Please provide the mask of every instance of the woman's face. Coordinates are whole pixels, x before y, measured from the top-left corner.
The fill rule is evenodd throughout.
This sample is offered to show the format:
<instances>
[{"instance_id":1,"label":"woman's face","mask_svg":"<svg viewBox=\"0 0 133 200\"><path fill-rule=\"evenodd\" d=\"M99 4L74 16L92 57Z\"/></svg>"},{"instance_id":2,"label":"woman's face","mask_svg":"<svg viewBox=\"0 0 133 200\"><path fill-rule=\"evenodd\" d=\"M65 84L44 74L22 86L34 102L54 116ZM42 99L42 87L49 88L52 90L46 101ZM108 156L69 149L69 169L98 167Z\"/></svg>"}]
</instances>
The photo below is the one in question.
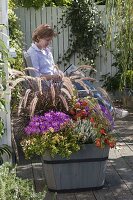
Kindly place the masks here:
<instances>
[{"instance_id":1,"label":"woman's face","mask_svg":"<svg viewBox=\"0 0 133 200\"><path fill-rule=\"evenodd\" d=\"M49 47L49 45L51 42L53 38L54 37L49 37L47 38L39 39L38 46L40 49L45 49L48 45Z\"/></svg>"}]
</instances>

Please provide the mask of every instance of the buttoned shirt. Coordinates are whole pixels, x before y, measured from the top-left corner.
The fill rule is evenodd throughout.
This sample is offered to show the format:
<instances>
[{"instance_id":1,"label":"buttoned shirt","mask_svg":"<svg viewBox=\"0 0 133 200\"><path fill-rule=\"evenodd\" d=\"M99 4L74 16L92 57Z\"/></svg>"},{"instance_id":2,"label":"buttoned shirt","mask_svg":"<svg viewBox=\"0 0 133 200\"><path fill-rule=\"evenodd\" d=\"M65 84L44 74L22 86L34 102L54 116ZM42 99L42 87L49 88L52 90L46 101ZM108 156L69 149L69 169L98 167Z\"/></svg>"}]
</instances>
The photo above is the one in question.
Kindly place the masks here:
<instances>
[{"instance_id":1,"label":"buttoned shirt","mask_svg":"<svg viewBox=\"0 0 133 200\"><path fill-rule=\"evenodd\" d=\"M37 77L38 77L44 74L52 75L57 73L57 69L54 67L55 65L51 51L49 47L46 48L42 50L37 47L36 44L32 43L31 47L28 49L27 53L30 55L33 67L36 69L35 73Z\"/></svg>"}]
</instances>

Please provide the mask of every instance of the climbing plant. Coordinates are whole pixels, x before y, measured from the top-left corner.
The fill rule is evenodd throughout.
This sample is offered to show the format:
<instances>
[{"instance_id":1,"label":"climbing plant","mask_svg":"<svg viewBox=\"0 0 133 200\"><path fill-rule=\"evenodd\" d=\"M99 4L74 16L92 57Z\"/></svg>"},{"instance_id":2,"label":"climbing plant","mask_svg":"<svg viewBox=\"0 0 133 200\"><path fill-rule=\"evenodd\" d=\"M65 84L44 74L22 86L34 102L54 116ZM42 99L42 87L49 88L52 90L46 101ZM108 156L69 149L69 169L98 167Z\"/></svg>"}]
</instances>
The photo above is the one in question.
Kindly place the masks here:
<instances>
[{"instance_id":1,"label":"climbing plant","mask_svg":"<svg viewBox=\"0 0 133 200\"><path fill-rule=\"evenodd\" d=\"M2 111L6 112L6 108L5 107L6 103L5 99L5 95L7 87L6 73L5 72L4 63L7 63L9 55L8 49L7 48L2 38L3 37L0 37L0 56L1 54L0 63L0 111ZM0 166L3 162L3 154L6 154L10 156L11 155L11 151L10 147L6 146L8 145L2 144L4 145L0 145ZM0 141L5 132L5 128L4 123L2 117L1 115L0 118ZM3 32L2 33L2 28L5 28L4 25L0 25L1 30L0 35L1 36L2 36Z\"/></svg>"},{"instance_id":2,"label":"climbing plant","mask_svg":"<svg viewBox=\"0 0 133 200\"><path fill-rule=\"evenodd\" d=\"M113 64L117 69L118 71L114 77L109 76L106 80L105 85L110 85L112 86L108 88L114 90L118 89L123 90L127 87L131 89L133 89L133 1L131 0L106 0L106 6L108 22L107 33L107 46L112 52L114 56L115 61Z\"/></svg>"},{"instance_id":3,"label":"climbing plant","mask_svg":"<svg viewBox=\"0 0 133 200\"><path fill-rule=\"evenodd\" d=\"M72 0L12 0L13 4L14 2L16 6L22 6L27 8L34 7L36 9L38 9L42 7L43 6L66 6L71 4Z\"/></svg>"},{"instance_id":4,"label":"climbing plant","mask_svg":"<svg viewBox=\"0 0 133 200\"><path fill-rule=\"evenodd\" d=\"M99 51L100 46L104 44L105 34L105 30L103 24L101 20L100 13L94 0L74 0L70 6L65 10L63 15L59 23L63 23L61 22L64 21L62 28L64 28L68 26L70 27L70 32L69 45L67 50L64 54L59 63L63 60L67 62L69 61L74 54L76 54L80 61L78 62L83 63L81 62L93 65L96 57Z\"/></svg>"},{"instance_id":5,"label":"climbing plant","mask_svg":"<svg viewBox=\"0 0 133 200\"><path fill-rule=\"evenodd\" d=\"M16 53L16 58L14 59L12 59L11 63L13 67L14 68L18 70L22 70L23 66L22 50L23 48L23 34L21 30L21 28L19 24L19 20L14 11L14 10L16 7L15 3L12 2L12 0L9 0L8 7L9 7L8 12L9 29L9 34L10 38L9 36L10 47L14 48Z\"/></svg>"}]
</instances>

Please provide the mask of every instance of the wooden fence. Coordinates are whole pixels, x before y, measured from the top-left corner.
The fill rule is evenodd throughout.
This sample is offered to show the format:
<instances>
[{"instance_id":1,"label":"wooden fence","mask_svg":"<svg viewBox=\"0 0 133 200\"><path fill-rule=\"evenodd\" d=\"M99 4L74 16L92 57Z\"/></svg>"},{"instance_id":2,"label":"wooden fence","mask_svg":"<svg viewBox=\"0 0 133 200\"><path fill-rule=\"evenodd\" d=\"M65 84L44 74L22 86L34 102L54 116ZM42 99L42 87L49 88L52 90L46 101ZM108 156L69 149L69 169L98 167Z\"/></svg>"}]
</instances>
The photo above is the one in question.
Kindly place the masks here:
<instances>
[{"instance_id":1,"label":"wooden fence","mask_svg":"<svg viewBox=\"0 0 133 200\"><path fill-rule=\"evenodd\" d=\"M62 30L61 28L61 24L58 24L62 15L63 9L64 8L54 7L42 7L41 9L37 10L36 10L32 8L28 9L24 8L20 8L16 9L16 14L19 18L21 27L24 34L24 48L27 50L31 44L31 40L32 32L39 24L46 23L50 25L57 27L57 32L61 31L60 32L60 34L55 38L54 39L52 45L52 49L55 62L56 63L63 54L68 47L69 46L69 42L70 28L68 27ZM100 50L99 55L96 59L95 64L96 64L97 74L96 76L97 80L101 80L101 75L106 74L110 72L113 76L116 72L116 68L112 67L113 59L112 54L111 56L110 52L106 52L103 46ZM105 25L106 25L107 22L105 14L105 6L99 6L99 9L102 13L102 19ZM67 65L66 68L70 64L75 64L75 65L79 64L79 62L76 55L75 54L68 64ZM65 68L63 62L61 65L61 69L64 70ZM81 64L83 64L84 63L80 63Z\"/></svg>"}]
</instances>

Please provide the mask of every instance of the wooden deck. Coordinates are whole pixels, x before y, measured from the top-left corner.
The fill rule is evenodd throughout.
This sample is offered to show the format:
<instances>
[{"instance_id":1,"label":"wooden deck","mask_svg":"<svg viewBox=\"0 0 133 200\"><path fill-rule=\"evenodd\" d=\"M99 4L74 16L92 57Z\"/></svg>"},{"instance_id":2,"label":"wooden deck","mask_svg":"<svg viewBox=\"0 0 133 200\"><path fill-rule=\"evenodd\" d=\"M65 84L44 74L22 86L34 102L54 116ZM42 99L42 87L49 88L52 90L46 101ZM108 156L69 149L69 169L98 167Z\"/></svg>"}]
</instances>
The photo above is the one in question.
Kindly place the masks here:
<instances>
[{"instance_id":1,"label":"wooden deck","mask_svg":"<svg viewBox=\"0 0 133 200\"><path fill-rule=\"evenodd\" d=\"M118 131L118 141L116 149L111 149L110 152L109 159L107 165L106 175L106 179L104 188L99 190L80 193L55 194L53 193L47 192L46 197L43 199L48 200L133 200L133 110L128 117L122 120L117 120L116 123L116 128ZM42 169L42 164L40 160L39 160L35 162L33 161L28 163L20 157L20 162L17 168L17 173L19 177L31 179L33 180L36 191L38 192L43 190L45 186L45 180L44 175Z\"/></svg>"}]
</instances>

